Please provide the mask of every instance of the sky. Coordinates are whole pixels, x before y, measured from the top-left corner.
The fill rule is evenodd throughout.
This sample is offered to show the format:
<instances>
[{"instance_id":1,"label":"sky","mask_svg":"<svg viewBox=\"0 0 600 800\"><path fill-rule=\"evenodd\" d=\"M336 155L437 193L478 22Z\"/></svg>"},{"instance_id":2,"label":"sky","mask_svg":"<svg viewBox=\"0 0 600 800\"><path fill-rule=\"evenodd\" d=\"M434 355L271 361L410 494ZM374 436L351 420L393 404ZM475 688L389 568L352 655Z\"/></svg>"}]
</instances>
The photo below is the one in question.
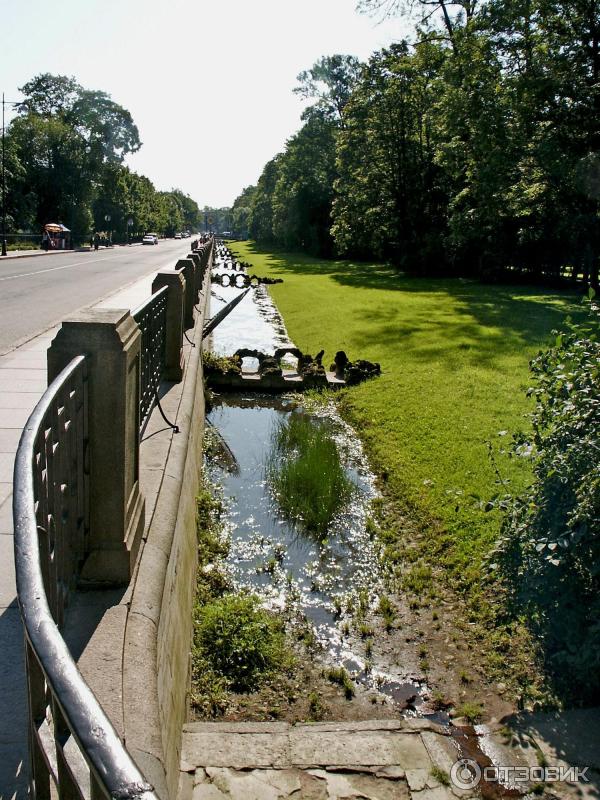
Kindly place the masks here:
<instances>
[{"instance_id":1,"label":"sky","mask_svg":"<svg viewBox=\"0 0 600 800\"><path fill-rule=\"evenodd\" d=\"M3 37L0 52L0 88L9 100L20 100L18 87L43 72L73 76L86 88L105 91L131 112L144 146L126 159L131 169L150 178L159 191L180 187L203 207L230 206L244 187L256 182L266 162L283 149L287 139L299 129L305 102L292 93L297 75L324 55L351 54L365 61L371 53L403 37L404 24L398 19L379 22L356 12L354 0L127 0L41 0L1 0Z\"/></svg>"}]
</instances>

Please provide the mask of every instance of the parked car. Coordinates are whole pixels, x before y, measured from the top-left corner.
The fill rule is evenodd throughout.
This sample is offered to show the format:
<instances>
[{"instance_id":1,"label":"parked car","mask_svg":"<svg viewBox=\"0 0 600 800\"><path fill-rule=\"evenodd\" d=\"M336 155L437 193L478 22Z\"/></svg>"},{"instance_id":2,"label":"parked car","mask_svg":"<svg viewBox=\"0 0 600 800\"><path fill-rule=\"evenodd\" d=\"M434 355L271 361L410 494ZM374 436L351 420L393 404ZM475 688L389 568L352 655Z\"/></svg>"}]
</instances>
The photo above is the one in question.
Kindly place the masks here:
<instances>
[{"instance_id":1,"label":"parked car","mask_svg":"<svg viewBox=\"0 0 600 800\"><path fill-rule=\"evenodd\" d=\"M181 233L178 232L174 234L174 238L177 239L182 239L183 237Z\"/></svg>"},{"instance_id":2,"label":"parked car","mask_svg":"<svg viewBox=\"0 0 600 800\"><path fill-rule=\"evenodd\" d=\"M142 243L145 245L158 245L158 236L154 233L147 233L143 238Z\"/></svg>"}]
</instances>

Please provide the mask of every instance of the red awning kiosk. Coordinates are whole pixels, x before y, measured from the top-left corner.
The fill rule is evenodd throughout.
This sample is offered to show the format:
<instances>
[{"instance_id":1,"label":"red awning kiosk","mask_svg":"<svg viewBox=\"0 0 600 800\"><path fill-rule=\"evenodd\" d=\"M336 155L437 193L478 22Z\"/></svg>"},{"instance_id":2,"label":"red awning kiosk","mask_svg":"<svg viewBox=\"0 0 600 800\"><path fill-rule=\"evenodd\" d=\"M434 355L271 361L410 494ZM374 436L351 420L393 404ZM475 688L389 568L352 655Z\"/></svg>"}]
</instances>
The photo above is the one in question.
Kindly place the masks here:
<instances>
[{"instance_id":1,"label":"red awning kiosk","mask_svg":"<svg viewBox=\"0 0 600 800\"><path fill-rule=\"evenodd\" d=\"M65 249L71 249L71 244L70 237L71 231L61 223L48 223L43 227L42 242L42 249L48 250Z\"/></svg>"}]
</instances>

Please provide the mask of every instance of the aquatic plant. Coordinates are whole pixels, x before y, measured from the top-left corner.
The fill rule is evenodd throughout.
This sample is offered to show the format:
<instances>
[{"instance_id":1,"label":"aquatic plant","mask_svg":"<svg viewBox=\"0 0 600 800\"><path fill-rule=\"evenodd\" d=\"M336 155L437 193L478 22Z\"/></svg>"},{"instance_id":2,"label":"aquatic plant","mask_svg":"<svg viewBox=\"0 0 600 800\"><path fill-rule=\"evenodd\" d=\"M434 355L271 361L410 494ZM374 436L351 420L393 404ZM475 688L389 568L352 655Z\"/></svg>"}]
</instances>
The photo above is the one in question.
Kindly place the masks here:
<instances>
[{"instance_id":1,"label":"aquatic plant","mask_svg":"<svg viewBox=\"0 0 600 800\"><path fill-rule=\"evenodd\" d=\"M382 616L385 629L389 634L393 628L393 623L396 615L396 611L391 601L387 595L382 595L379 600L379 606L376 612Z\"/></svg>"},{"instance_id":2,"label":"aquatic plant","mask_svg":"<svg viewBox=\"0 0 600 800\"><path fill-rule=\"evenodd\" d=\"M326 676L329 681L339 686L344 690L344 694L347 700L351 700L355 694L355 687L347 671L344 667L333 667L326 671Z\"/></svg>"},{"instance_id":3,"label":"aquatic plant","mask_svg":"<svg viewBox=\"0 0 600 800\"><path fill-rule=\"evenodd\" d=\"M361 638L365 639L373 636L373 630L371 626L365 623L360 623L358 627L358 632Z\"/></svg>"},{"instance_id":4,"label":"aquatic plant","mask_svg":"<svg viewBox=\"0 0 600 800\"><path fill-rule=\"evenodd\" d=\"M324 534L336 513L347 503L355 489L355 485L346 474L335 444L326 426L315 422L305 415L293 413L278 424L273 434L273 447L267 463L267 475L283 513L295 523L301 523L306 530L320 534Z\"/></svg>"},{"instance_id":5,"label":"aquatic plant","mask_svg":"<svg viewBox=\"0 0 600 800\"><path fill-rule=\"evenodd\" d=\"M470 724L476 724L481 721L481 718L483 714L483 708L481 704L475 702L467 701L456 707L455 712L455 716L460 717L464 717Z\"/></svg>"},{"instance_id":6,"label":"aquatic plant","mask_svg":"<svg viewBox=\"0 0 600 800\"><path fill-rule=\"evenodd\" d=\"M319 721L323 719L326 711L325 707L318 693L314 691L311 691L308 696L309 708L309 718L313 721Z\"/></svg>"},{"instance_id":7,"label":"aquatic plant","mask_svg":"<svg viewBox=\"0 0 600 800\"><path fill-rule=\"evenodd\" d=\"M255 690L269 673L282 666L287 654L284 629L281 620L260 607L257 597L226 595L196 610L194 645L208 662L215 673L224 677L231 689L240 692Z\"/></svg>"}]
</instances>

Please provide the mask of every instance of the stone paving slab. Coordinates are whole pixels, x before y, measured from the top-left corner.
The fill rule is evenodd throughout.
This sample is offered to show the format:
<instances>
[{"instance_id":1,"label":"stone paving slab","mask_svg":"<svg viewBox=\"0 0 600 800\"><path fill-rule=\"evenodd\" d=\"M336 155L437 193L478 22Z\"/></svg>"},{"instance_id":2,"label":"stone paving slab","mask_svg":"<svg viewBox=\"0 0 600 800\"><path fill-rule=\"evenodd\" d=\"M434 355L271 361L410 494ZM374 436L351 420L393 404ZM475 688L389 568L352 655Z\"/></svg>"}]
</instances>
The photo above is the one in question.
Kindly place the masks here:
<instances>
[{"instance_id":1,"label":"stone paving slab","mask_svg":"<svg viewBox=\"0 0 600 800\"><path fill-rule=\"evenodd\" d=\"M36 393L38 400L46 389L46 377L37 377L37 372L32 374L29 370L26 374L30 377L21 377L17 378L13 377L10 380L10 386L13 391L28 393ZM1 372L3 381L8 370Z\"/></svg>"},{"instance_id":2,"label":"stone paving slab","mask_svg":"<svg viewBox=\"0 0 600 800\"><path fill-rule=\"evenodd\" d=\"M27 381L35 385L36 388L32 388L31 391L40 390L41 394L46 388L46 380L47 372L46 368L30 368L20 367L16 366L0 368L0 377L2 381L2 388L8 390L9 386L12 391L27 391L15 388L15 383L21 381Z\"/></svg>"},{"instance_id":3,"label":"stone paving slab","mask_svg":"<svg viewBox=\"0 0 600 800\"><path fill-rule=\"evenodd\" d=\"M14 461L14 453L4 453L0 452L0 483L11 482L13 477Z\"/></svg>"},{"instance_id":4,"label":"stone paving slab","mask_svg":"<svg viewBox=\"0 0 600 800\"><path fill-rule=\"evenodd\" d=\"M46 354L44 350L32 350L25 348L24 350L15 354L14 352L4 356L0 357L0 370L8 368L23 368L46 369ZM3 376L0 371L0 378Z\"/></svg>"},{"instance_id":5,"label":"stone paving slab","mask_svg":"<svg viewBox=\"0 0 600 800\"><path fill-rule=\"evenodd\" d=\"M179 800L213 800L218 797L233 800L283 800L287 798L323 800L448 800L470 795L452 790L440 782L436 768L447 773L459 755L443 728L424 720L372 720L363 722L315 723L292 726L287 723L190 723L184 727Z\"/></svg>"},{"instance_id":6,"label":"stone paving slab","mask_svg":"<svg viewBox=\"0 0 600 800\"><path fill-rule=\"evenodd\" d=\"M377 731L346 731L324 732L301 726L290 731L290 757L293 764L299 766L341 766L353 764L364 766L398 766L404 769L411 768L429 768L431 763L425 747L418 734L387 730Z\"/></svg>"},{"instance_id":7,"label":"stone paving slab","mask_svg":"<svg viewBox=\"0 0 600 800\"><path fill-rule=\"evenodd\" d=\"M5 409L27 409L30 414L39 399L36 392L29 392L9 391L0 393L0 408Z\"/></svg>"},{"instance_id":8,"label":"stone paving slab","mask_svg":"<svg viewBox=\"0 0 600 800\"><path fill-rule=\"evenodd\" d=\"M0 453L15 453L17 448L21 433L20 431L16 431L13 429L2 429L0 432Z\"/></svg>"},{"instance_id":9,"label":"stone paving slab","mask_svg":"<svg viewBox=\"0 0 600 800\"><path fill-rule=\"evenodd\" d=\"M25 409L21 408L17 409L13 408L0 408L0 426L4 429L11 429L22 430L30 415L31 411L25 407Z\"/></svg>"},{"instance_id":10,"label":"stone paving slab","mask_svg":"<svg viewBox=\"0 0 600 800\"><path fill-rule=\"evenodd\" d=\"M10 499L0 506L0 534L6 534L13 535L12 506Z\"/></svg>"},{"instance_id":11,"label":"stone paving slab","mask_svg":"<svg viewBox=\"0 0 600 800\"><path fill-rule=\"evenodd\" d=\"M0 533L0 610L10 607L16 607L16 592L13 536L9 533Z\"/></svg>"},{"instance_id":12,"label":"stone paving slab","mask_svg":"<svg viewBox=\"0 0 600 800\"><path fill-rule=\"evenodd\" d=\"M55 337L58 331L60 326L56 326L31 340L20 348L18 348L19 352L33 353L38 352L45 354L52 341ZM8 354L13 355L15 351Z\"/></svg>"},{"instance_id":13,"label":"stone paving slab","mask_svg":"<svg viewBox=\"0 0 600 800\"><path fill-rule=\"evenodd\" d=\"M10 482L0 482L0 506L2 507L6 505L7 507L11 507L10 499L12 496L12 481ZM12 531L12 524L11 529Z\"/></svg>"},{"instance_id":14,"label":"stone paving slab","mask_svg":"<svg viewBox=\"0 0 600 800\"><path fill-rule=\"evenodd\" d=\"M231 767L235 769L250 769L260 767L286 766L290 764L289 749L290 751L289 731L260 733L222 732L217 733L206 731L185 735L182 751L182 761L195 767Z\"/></svg>"}]
</instances>

